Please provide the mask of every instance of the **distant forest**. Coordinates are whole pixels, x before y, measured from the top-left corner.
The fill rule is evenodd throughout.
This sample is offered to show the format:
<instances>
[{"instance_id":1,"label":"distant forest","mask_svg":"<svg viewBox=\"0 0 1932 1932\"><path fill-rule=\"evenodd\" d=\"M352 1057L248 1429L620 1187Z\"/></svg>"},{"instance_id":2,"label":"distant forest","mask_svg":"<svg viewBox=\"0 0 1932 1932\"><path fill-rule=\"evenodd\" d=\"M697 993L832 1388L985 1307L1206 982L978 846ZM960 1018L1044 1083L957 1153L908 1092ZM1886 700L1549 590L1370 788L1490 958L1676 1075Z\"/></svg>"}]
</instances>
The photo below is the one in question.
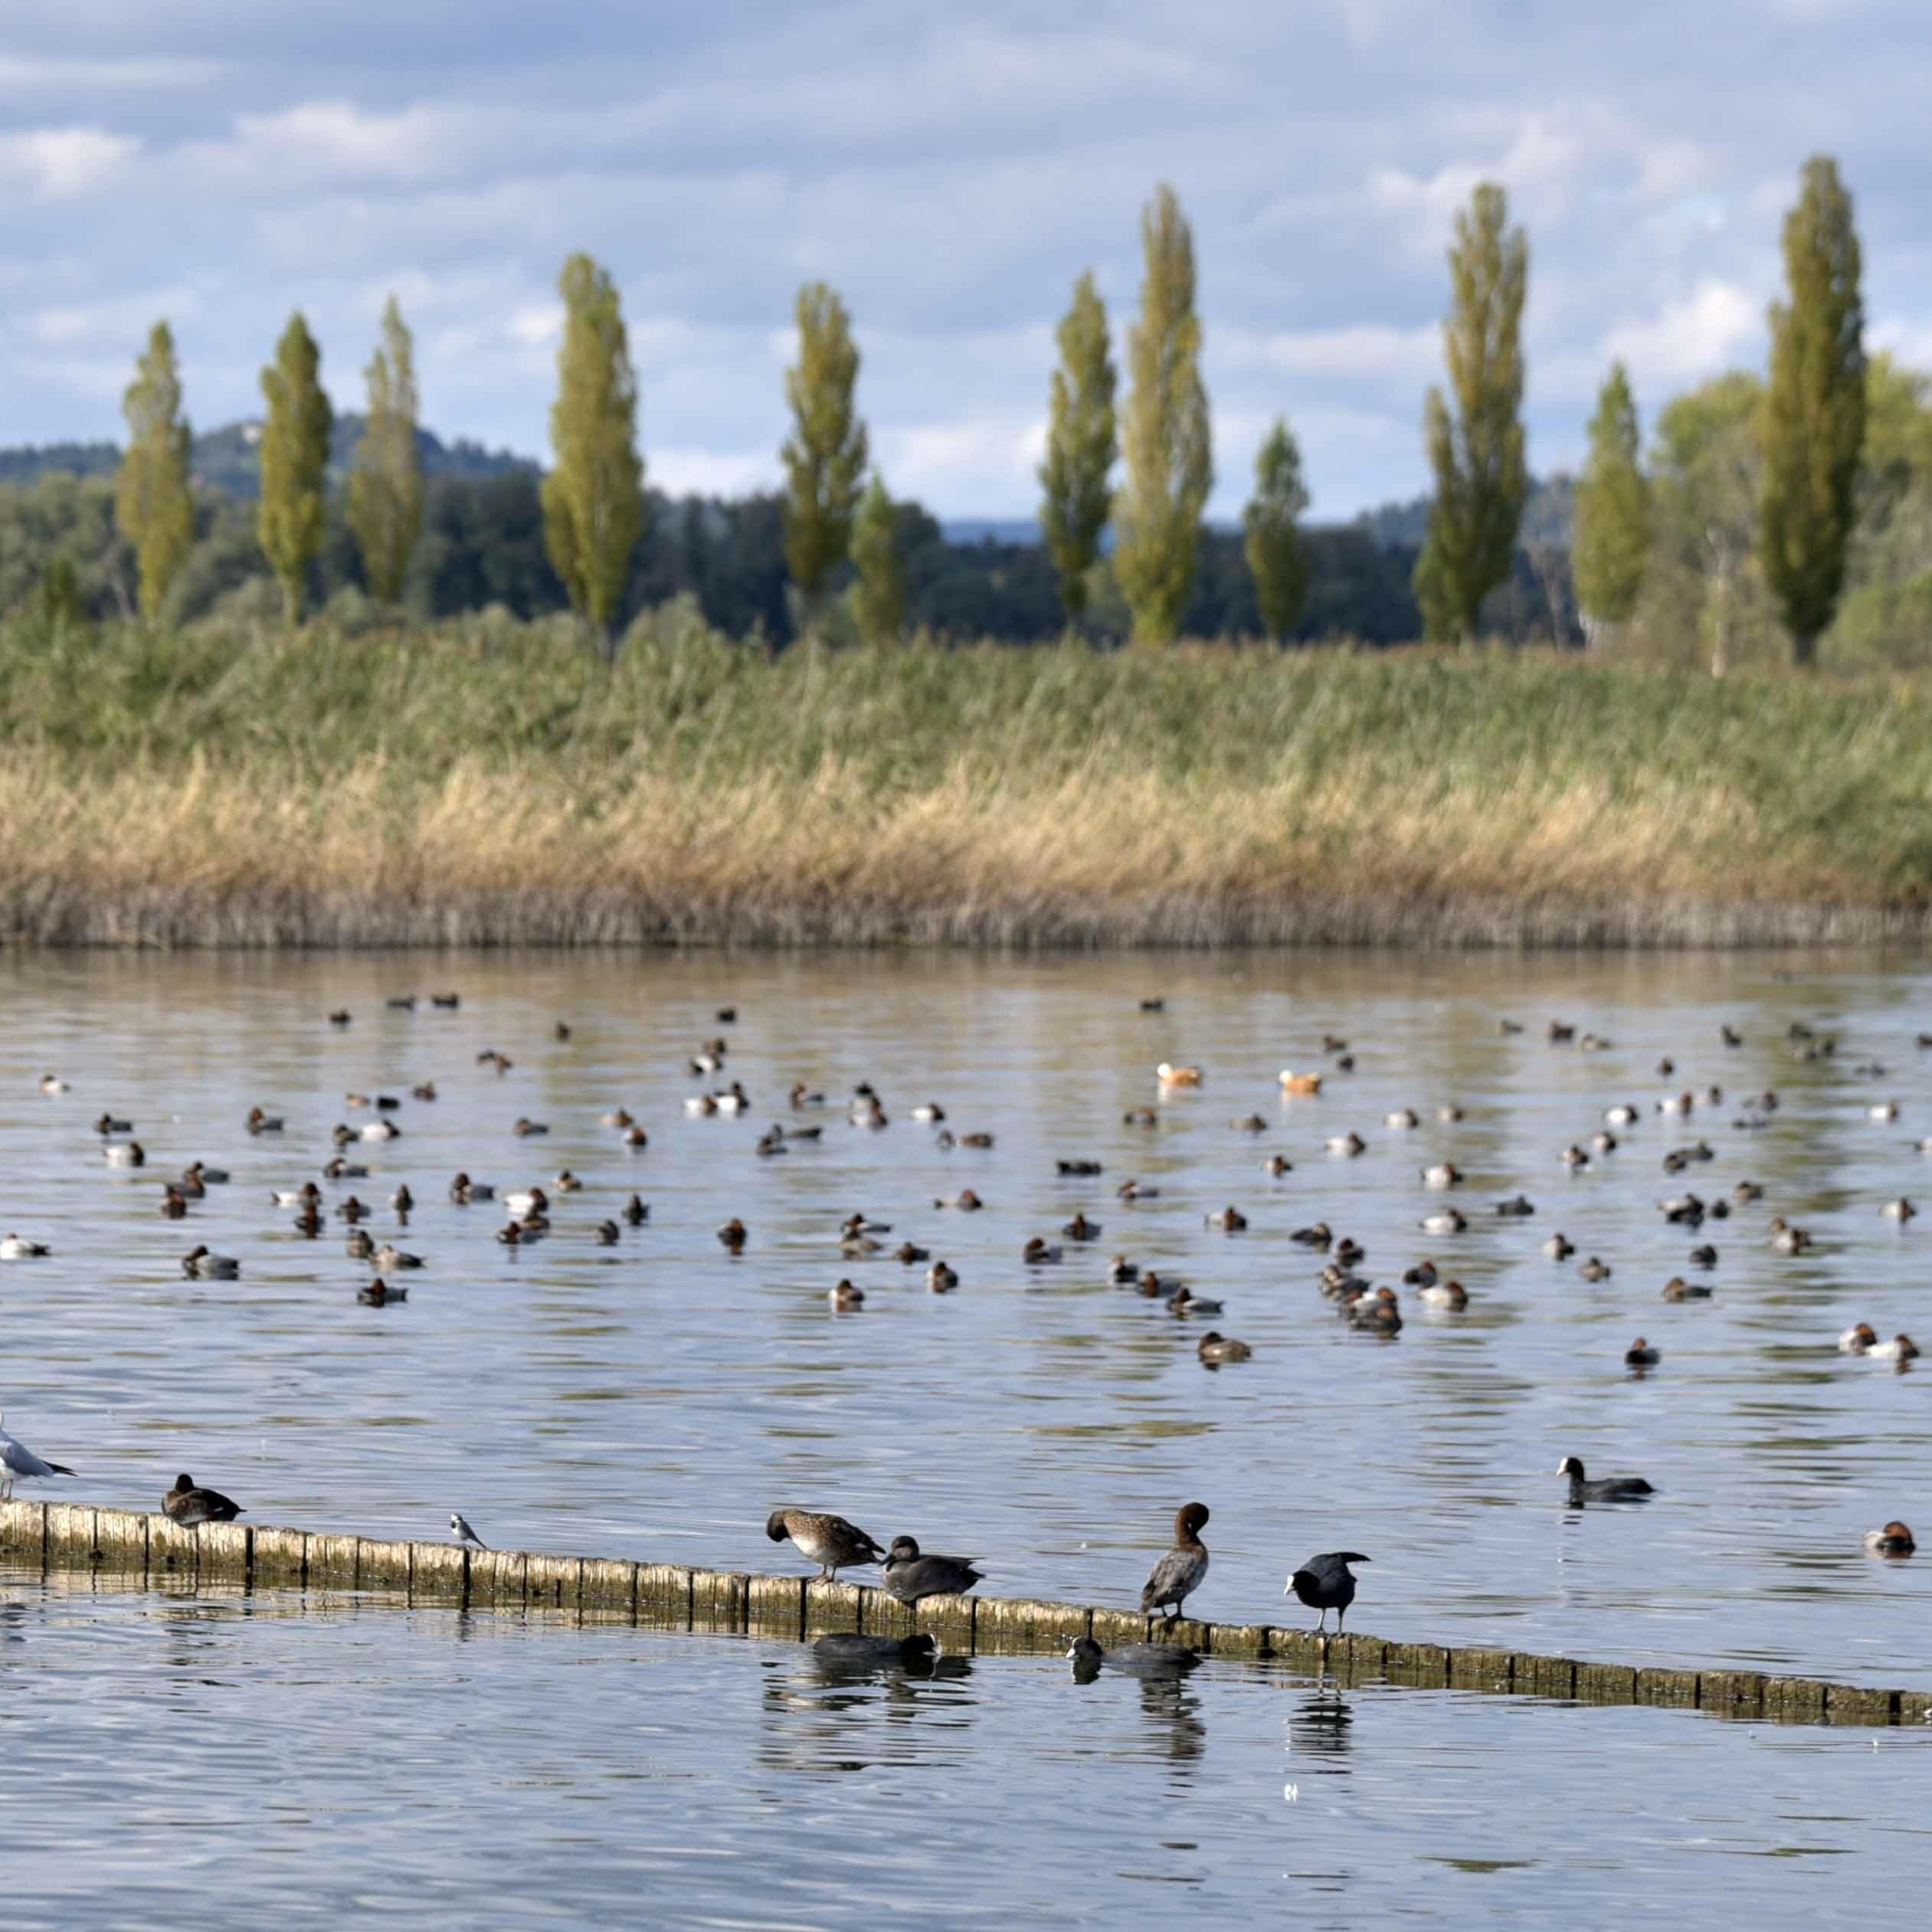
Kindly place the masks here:
<instances>
[{"instance_id":1,"label":"distant forest","mask_svg":"<svg viewBox=\"0 0 1932 1932\"><path fill-rule=\"evenodd\" d=\"M444 616L498 604L525 618L566 608L568 601L545 554L536 464L522 457L418 431L427 496L423 529L404 599L419 614ZM728 499L648 492L649 517L624 594L623 615L687 594L720 630L785 643L794 634L777 491ZM88 609L98 617L132 612L136 581L132 556L114 525L110 488L121 450L101 441L0 449L0 612L21 604L55 555L73 564ZM913 621L941 634L1030 641L1060 635L1066 626L1053 564L1023 521L947 528L917 503L897 506ZM1422 627L1411 581L1429 511L1423 497L1305 532L1311 568L1309 598L1293 635L1300 640L1346 638L1377 645L1413 640ZM268 569L255 539L258 424L228 424L193 439L197 542L168 599L175 623L270 601ZM1568 574L1570 485L1560 476L1532 490L1513 579L1485 607L1491 630L1504 635L1580 641ZM1209 526L1182 627L1185 635L1254 637L1262 630L1238 528ZM331 444L329 535L311 574L313 605L352 609L365 591L359 553L344 520L342 489L363 425L359 414L338 416ZM1102 594L1087 621L1097 635L1125 635L1129 624L1124 602Z\"/></svg>"}]
</instances>

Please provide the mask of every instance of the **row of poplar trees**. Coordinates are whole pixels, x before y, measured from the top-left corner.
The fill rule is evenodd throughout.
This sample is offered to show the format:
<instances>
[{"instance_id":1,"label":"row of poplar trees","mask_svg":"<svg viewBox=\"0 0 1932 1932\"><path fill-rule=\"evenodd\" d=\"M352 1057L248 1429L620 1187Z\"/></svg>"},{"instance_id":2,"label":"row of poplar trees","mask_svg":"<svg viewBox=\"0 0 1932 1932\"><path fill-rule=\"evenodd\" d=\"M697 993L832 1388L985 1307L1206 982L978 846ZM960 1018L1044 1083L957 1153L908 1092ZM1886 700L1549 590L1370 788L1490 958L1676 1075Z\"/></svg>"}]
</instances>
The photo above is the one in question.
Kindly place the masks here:
<instances>
[{"instance_id":1,"label":"row of poplar trees","mask_svg":"<svg viewBox=\"0 0 1932 1932\"><path fill-rule=\"evenodd\" d=\"M1112 574L1141 641L1174 638L1192 585L1213 470L1192 234L1172 189L1162 185L1143 212L1141 310L1126 339L1130 391L1119 410L1108 317L1091 272L1081 275L1057 335L1040 519L1070 621L1086 610L1110 526ZM1771 374L1761 417L1760 558L1802 665L1810 662L1842 589L1865 415L1860 255L1850 201L1829 159L1812 159L1783 231L1788 298L1771 309ZM1521 324L1528 283L1528 246L1498 185L1481 184L1456 221L1443 344L1446 387L1428 392L1424 431L1436 488L1414 582L1429 636L1472 637L1485 598L1508 579L1528 490ZM876 639L902 630L909 602L894 503L875 469L856 400L860 357L845 306L823 283L810 283L797 296L797 360L784 378L793 427L783 447L785 555L804 624L814 622L849 563L856 627ZM554 461L541 486L547 549L574 607L613 650L621 601L646 518L636 377L617 289L607 270L578 254L560 275L565 315L551 426ZM264 372L258 539L294 620L323 535L332 418L317 346L298 313ZM367 375L368 418L349 481L348 510L372 594L388 603L399 597L424 509L411 338L392 298ZM1577 491L1573 568L1580 607L1593 631L1627 621L1642 588L1652 521L1628 373L1614 364L1603 386ZM117 516L139 558L142 608L152 618L194 541L187 426L172 336L158 323L125 401L131 438L117 486ZM1305 599L1309 568L1298 522L1308 503L1296 443L1279 417L1260 446L1245 543L1265 627L1276 637L1292 630Z\"/></svg>"},{"instance_id":2,"label":"row of poplar trees","mask_svg":"<svg viewBox=\"0 0 1932 1932\"><path fill-rule=\"evenodd\" d=\"M1842 591L1857 509L1857 484L1865 437L1867 392L1860 250L1851 198L1832 159L1816 156L1804 165L1798 201L1787 214L1782 236L1787 295L1770 310L1770 372L1755 424L1760 463L1756 527L1758 561L1800 667L1813 662L1819 637L1830 625ZM1639 416L1626 368L1614 363L1603 386L1590 430L1589 457L1577 483L1573 570L1580 607L1593 636L1613 634L1636 610L1653 542L1652 485L1641 467Z\"/></svg>"},{"instance_id":3,"label":"row of poplar trees","mask_svg":"<svg viewBox=\"0 0 1932 1932\"><path fill-rule=\"evenodd\" d=\"M308 572L326 535L327 470L333 424L332 406L320 382L320 352L300 312L291 317L260 381L267 406L259 443L260 485L256 533L264 557L281 588L290 621L300 619ZM188 423L185 415L180 372L172 332L164 321L156 324L123 401L129 440L116 482L116 519L136 554L140 609L152 621L195 540ZM347 512L372 595L388 604L398 599L422 522L424 491L417 442L418 400L411 336L392 296L385 308L378 345L366 369L367 415L348 484Z\"/></svg>"},{"instance_id":4,"label":"row of poplar trees","mask_svg":"<svg viewBox=\"0 0 1932 1932\"><path fill-rule=\"evenodd\" d=\"M1082 275L1059 334L1061 362L1053 378L1041 519L1070 621L1086 611L1105 529L1113 527L1113 571L1141 640L1174 637L1191 586L1213 468L1191 232L1171 189L1161 186L1144 213L1142 312L1128 340L1132 387L1118 421L1108 319L1091 273ZM851 617L863 636L886 638L903 630L909 600L894 503L875 469L856 396L860 358L846 306L823 283L809 283L797 296L797 359L784 378L793 426L783 447L784 551L803 624L814 622L850 565ZM578 254L559 277L565 314L551 425L553 462L541 486L546 550L574 607L612 649L621 600L645 522L644 470L637 439L638 385L617 287L605 268ZM301 616L308 571L323 542L332 416L316 342L298 312L264 372L258 539L293 622ZM392 297L367 375L367 420L348 480L348 512L372 595L386 603L399 598L424 511L411 339ZM142 612L156 616L195 539L188 427L173 341L165 323L156 325L124 401L130 440L117 485L117 517L137 553ZM1261 449L1246 542L1264 623L1277 636L1292 629L1305 600L1309 570L1298 522L1308 503L1298 449L1285 420L1276 420ZM1116 490L1113 471L1124 456L1125 480Z\"/></svg>"}]
</instances>

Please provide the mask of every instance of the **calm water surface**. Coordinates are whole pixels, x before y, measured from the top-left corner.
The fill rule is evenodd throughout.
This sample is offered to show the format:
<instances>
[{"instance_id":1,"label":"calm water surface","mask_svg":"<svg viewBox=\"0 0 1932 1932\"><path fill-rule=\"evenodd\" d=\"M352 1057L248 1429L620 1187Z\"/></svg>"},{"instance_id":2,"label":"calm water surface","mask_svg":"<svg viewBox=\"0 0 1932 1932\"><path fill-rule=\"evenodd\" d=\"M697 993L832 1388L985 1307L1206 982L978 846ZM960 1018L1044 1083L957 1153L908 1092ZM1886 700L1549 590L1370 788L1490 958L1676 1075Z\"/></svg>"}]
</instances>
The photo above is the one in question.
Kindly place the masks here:
<instances>
[{"instance_id":1,"label":"calm water surface","mask_svg":"<svg viewBox=\"0 0 1932 1932\"><path fill-rule=\"evenodd\" d=\"M0 1589L0 1739L6 1764L5 1923L15 1927L398 1919L427 1927L563 1923L797 1927L1065 1922L1117 1925L1160 1914L1188 1923L1622 1924L1655 1921L1807 1925L1884 1922L1927 1868L1927 1736L1739 1724L1658 1710L1567 1708L1468 1694L1323 1688L1257 1666L1209 1663L1178 1688L1102 1677L1084 1688L1054 1659L982 1658L934 1681L827 1676L798 1645L379 1607L43 1593L32 1581Z\"/></svg>"},{"instance_id":2,"label":"calm water surface","mask_svg":"<svg viewBox=\"0 0 1932 1932\"><path fill-rule=\"evenodd\" d=\"M1130 1603L1180 1500L1212 1505L1204 1616L1283 1617L1282 1576L1314 1550L1369 1551L1357 1620L1384 1636L1925 1683L1932 1560L1875 1562L1858 1538L1895 1514L1932 1533L1932 1377L1839 1354L1841 1328L1921 1329L1931 1217L1899 1230L1878 1207L1932 1179L1914 1143L1932 1129L1932 975L1915 962L1703 958L1538 962L1278 958L1027 962L545 957L0 960L0 1225L53 1246L50 1260L0 1266L7 1426L83 1475L56 1493L150 1508L180 1467L239 1495L256 1521L425 1537L460 1508L494 1543L748 1568L790 1567L761 1532L774 1503L802 1501L984 1558L998 1591ZM507 1886L589 1912L670 1873L694 1919L817 1924L855 1888L946 1885L944 1917L1089 1904L1102 1918L1176 1896L1162 1884L1342 1922L1382 1906L1564 1916L1568 1886L1635 1869L1734 1891L1747 1853L1878 1855L1905 1826L1901 1737L1776 1732L1642 1711L1583 1712L1427 1694L1349 1691L1341 1717L1253 1672L1200 1675L1178 1698L1106 1682L1077 1697L1053 1665L984 1659L961 1681L833 1695L768 1646L450 1618L42 1595L0 1588L0 1741L46 1819L9 1799L10 1839L81 1848L106 1921L166 1826L262 1888L452 1914ZM401 1307L363 1308L337 1228L306 1242L267 1196L319 1174L345 1096L435 1079L441 1099L400 1109L401 1139L350 1150L373 1174L326 1192L381 1202L405 1178L421 1203L400 1241L426 1258ZM1319 1217L1365 1243L1377 1280L1432 1254L1472 1300L1379 1343L1338 1325L1292 1230ZM1105 1279L1116 1249L1220 1298L1253 1362L1207 1373L1186 1326ZM447 1204L449 1175L545 1186L566 1165L586 1181L527 1253L496 1246L497 1211ZM933 1297L919 1268L840 1257L837 1223L860 1207L954 1263L961 1290ZM1647 1508L1569 1512L1552 1471L1565 1452L1659 1486ZM1855 1858L1797 1858L1770 1896L1811 1917L1859 1891ZM827 1091L824 1139L765 1161L752 1148L796 1079ZM1686 1183L1711 1200L1750 1175L1767 1199L1693 1236L1654 1207ZM1465 1171L1466 1235L1426 1236L1421 1166L1448 1158ZM234 1173L182 1223L158 1217L159 1180L198 1156ZM1556 1157L1620 1099L1644 1112L1618 1151L1571 1176ZM1357 1063L1313 1102L1278 1098L1277 1069L1321 1065L1324 1033L1346 1036ZM1031 1274L1017 1254L1083 1208L1105 1236ZM150 1165L110 1171L90 1125L103 1108L134 1118ZM1129 1127L1162 1059L1203 1064L1207 1084ZM1696 1239L1720 1249L1711 1302L1659 1300ZM736 1076L755 1100L745 1118L686 1118L683 1096ZM178 1257L198 1241L244 1260L238 1284L188 1282ZM997 1147L941 1151L910 1111L926 1099ZM1594 1287L1539 1252L1556 1228L1616 1270ZM1682 1123L1650 1112L1660 1093L1719 1082L1725 1102ZM653 1217L612 1251L589 1233L634 1187ZM884 1096L887 1131L849 1128L840 1102L864 1078ZM1813 1230L1813 1253L1780 1257L1763 1233L1773 1213ZM1799 1063L1785 1039L1794 1020L1838 1037L1834 1058ZM686 1055L721 1030L734 1043L723 1076L689 1076ZM461 1010L390 1012L385 995L449 985ZM49 1923L74 1873L71 1850L33 1881ZM621 1102L652 1136L632 1155L597 1116ZM1661 1370L1632 1380L1620 1357L1639 1332L1664 1351ZM1672 1179L1660 1155L1701 1135L1717 1158ZM1594 1054L1544 1040L1552 1017L1613 1042ZM1730 1125L1767 1086L1784 1103L1763 1131ZM833 1315L824 1291L849 1273L869 1298L857 1315ZM745 1862L763 1835L829 1861ZM255 1103L288 1117L279 1138L241 1131ZM989 1203L971 1217L931 1205L968 1185ZM1252 1221L1234 1238L1202 1224L1230 1201ZM712 1231L735 1213L752 1237L734 1259ZM1490 1205L1521 1187L1536 1216L1498 1221ZM1353 1161L1322 1151L1349 1127L1370 1144ZM1113 1190L1133 1174L1161 1192L1129 1207ZM1058 1177L1069 1157L1103 1162L1098 1180Z\"/></svg>"}]
</instances>

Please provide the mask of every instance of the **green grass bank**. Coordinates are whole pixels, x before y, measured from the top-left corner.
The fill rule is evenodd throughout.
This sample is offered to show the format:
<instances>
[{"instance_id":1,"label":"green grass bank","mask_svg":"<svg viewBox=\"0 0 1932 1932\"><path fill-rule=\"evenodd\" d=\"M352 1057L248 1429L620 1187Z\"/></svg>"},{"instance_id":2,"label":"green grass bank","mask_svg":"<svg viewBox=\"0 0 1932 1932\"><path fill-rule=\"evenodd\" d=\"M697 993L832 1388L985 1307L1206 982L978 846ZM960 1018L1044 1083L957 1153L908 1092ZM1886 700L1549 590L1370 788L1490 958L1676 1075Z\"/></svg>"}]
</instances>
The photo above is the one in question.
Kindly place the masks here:
<instances>
[{"instance_id":1,"label":"green grass bank","mask_svg":"<svg viewBox=\"0 0 1932 1932\"><path fill-rule=\"evenodd\" d=\"M670 607L639 622L609 670L566 624L480 617L405 632L205 624L177 634L0 624L0 939L17 944L173 946L660 943L1687 945L1918 939L1932 926L1932 679L1709 676L1525 651L1276 651L1214 645L1102 654L1077 645L798 648L774 659Z\"/></svg>"}]
</instances>

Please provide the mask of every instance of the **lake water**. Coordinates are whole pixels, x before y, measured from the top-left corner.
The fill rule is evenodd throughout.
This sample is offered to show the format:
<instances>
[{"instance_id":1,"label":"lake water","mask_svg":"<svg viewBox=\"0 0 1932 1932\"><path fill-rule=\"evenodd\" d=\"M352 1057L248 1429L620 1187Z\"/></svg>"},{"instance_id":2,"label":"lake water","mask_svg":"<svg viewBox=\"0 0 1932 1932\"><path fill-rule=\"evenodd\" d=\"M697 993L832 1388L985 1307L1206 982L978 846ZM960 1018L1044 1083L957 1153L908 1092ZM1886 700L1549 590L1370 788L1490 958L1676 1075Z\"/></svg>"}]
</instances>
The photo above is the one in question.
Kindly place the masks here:
<instances>
[{"instance_id":1,"label":"lake water","mask_svg":"<svg viewBox=\"0 0 1932 1932\"><path fill-rule=\"evenodd\" d=\"M0 1269L6 1426L80 1478L38 1493L151 1508L179 1468L237 1495L255 1521L424 1537L460 1508L494 1544L755 1570L797 1567L761 1529L774 1504L801 1501L984 1559L997 1592L1130 1605L1181 1501L1208 1501L1213 1571L1190 1609L1226 1621L1296 1620L1282 1579L1315 1550L1369 1551L1354 1620L1382 1636L1921 1685L1932 1679L1932 1560L1875 1561L1859 1537L1894 1515L1929 1532L1932 1377L1838 1353L1841 1328L1921 1329L1930 1218L1897 1227L1879 1206L1932 1180L1913 1143L1932 1130L1932 976L1915 961L1716 957L1405 961L1369 955L1002 961L637 956L0 959L0 1223L55 1252ZM52 1924L128 1917L172 1833L184 1888L222 1873L264 1904L392 1910L456 1924L485 1907L607 1918L648 1894L660 1919L817 1924L928 1888L937 1919L1127 1913L1184 1896L1322 1923L1404 1909L1567 1921L1627 1879L1672 1911L1756 1886L1770 1913L1813 1921L1886 1894L1885 1862L1923 1849L1924 1741L1403 1691L1318 1695L1255 1668L1215 1664L1178 1692L1069 1685L1056 1662L983 1658L961 1679L827 1688L787 1645L409 1612L62 1594L0 1580L0 1740L11 1773L9 1898ZM267 1195L318 1175L348 1089L400 1093L431 1079L440 1098L400 1108L401 1139L349 1150L373 1174L325 1191L379 1203L405 1178L420 1202L400 1243L425 1258L401 1306L362 1308L338 1225L306 1241ZM1320 1218L1363 1243L1378 1282L1431 1255L1472 1298L1380 1342L1341 1325L1293 1229ZM1253 1361L1206 1372L1190 1327L1105 1279L1116 1250L1219 1298ZM566 1166L585 1180L539 1246L503 1249L499 1210L447 1203L449 1176L545 1187ZM840 1257L837 1223L861 1208L955 1265L960 1290L929 1295L922 1268ZM1566 1452L1657 1485L1647 1507L1569 1511L1554 1469ZM1693 1234L1654 1205L1687 1184L1713 1200L1748 1175L1765 1199ZM234 1174L180 1223L158 1216L159 1181L198 1156ZM1618 1150L1573 1175L1557 1158L1620 1100L1642 1111ZM1424 1165L1458 1164L1466 1234L1426 1235ZM1102 1240L1029 1272L1018 1249L1083 1209ZM1278 1069L1322 1066L1328 1033L1355 1055L1313 1102L1279 1098ZM133 1118L150 1164L108 1170L91 1125L103 1108ZM1720 1249L1709 1302L1659 1298L1699 1240ZM736 1077L754 1098L747 1117L686 1118L683 1097ZM239 1283L189 1282L178 1258L197 1242L243 1259ZM1540 1251L1557 1228L1615 1269L1593 1286ZM994 1148L942 1150L911 1110L928 1099ZM603 1249L589 1230L635 1188L652 1220ZM1659 1095L1720 1082L1725 1099L1682 1122L1652 1112ZM774 1160L752 1151L773 1119L826 1128ZM893 1124L849 1128L842 1099L866 1079ZM689 1076L686 1056L720 1031L733 1043L722 1075ZM1203 1065L1202 1089L1158 1099L1161 1059ZM449 987L460 1010L388 1010L385 995ZM650 1132L635 1154L597 1116L622 1103ZM1772 1251L1771 1214L1812 1230L1811 1253ZM1703 1136L1716 1158L1670 1177L1662 1154ZM1831 1058L1794 1058L1793 1021L1837 1039ZM1609 1040L1602 1053L1547 1041L1553 1017ZM862 1312L834 1315L825 1290L846 1274L866 1292ZM1783 1102L1760 1131L1731 1125L1765 1087ZM1639 1333L1664 1352L1641 1380L1621 1361ZM254 1103L288 1118L279 1138L241 1132ZM784 1105L799 1079L833 1103L807 1116ZM1230 1237L1202 1218L1232 1201L1251 1225ZM931 1206L966 1186L988 1203L971 1217ZM735 1259L712 1232L735 1214L751 1234ZM1369 1144L1356 1160L1323 1151L1350 1128ZM1059 1177L1057 1158L1100 1161L1099 1179ZM1534 1217L1489 1213L1520 1187Z\"/></svg>"}]
</instances>

